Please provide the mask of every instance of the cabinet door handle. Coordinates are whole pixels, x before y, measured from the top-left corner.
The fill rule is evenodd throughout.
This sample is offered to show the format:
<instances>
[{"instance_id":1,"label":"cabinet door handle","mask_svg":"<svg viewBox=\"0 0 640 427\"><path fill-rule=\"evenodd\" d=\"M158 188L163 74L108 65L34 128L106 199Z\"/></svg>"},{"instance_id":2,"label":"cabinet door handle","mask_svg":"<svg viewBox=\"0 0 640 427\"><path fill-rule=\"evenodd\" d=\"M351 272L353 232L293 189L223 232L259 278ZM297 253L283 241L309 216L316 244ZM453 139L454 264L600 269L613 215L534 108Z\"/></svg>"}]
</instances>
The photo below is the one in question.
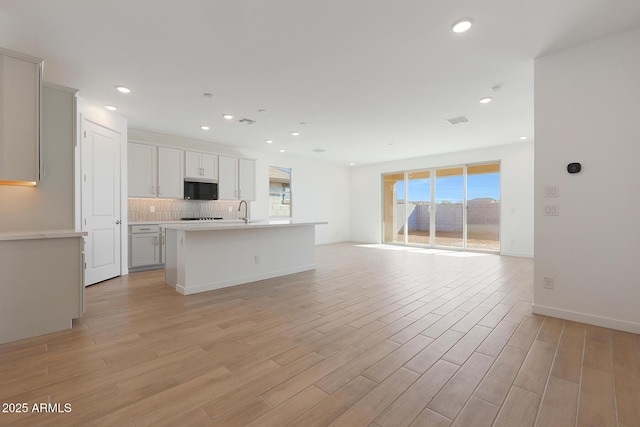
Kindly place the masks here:
<instances>
[{"instance_id":1,"label":"cabinet door handle","mask_svg":"<svg viewBox=\"0 0 640 427\"><path fill-rule=\"evenodd\" d=\"M157 194L160 195L161 193L161 186L158 185L158 190Z\"/></svg>"},{"instance_id":2,"label":"cabinet door handle","mask_svg":"<svg viewBox=\"0 0 640 427\"><path fill-rule=\"evenodd\" d=\"M158 237L156 236L154 236L154 243L152 244L157 245L158 245Z\"/></svg>"},{"instance_id":3,"label":"cabinet door handle","mask_svg":"<svg viewBox=\"0 0 640 427\"><path fill-rule=\"evenodd\" d=\"M156 185L152 185L152 189L151 193L154 194L156 193L155 186Z\"/></svg>"},{"instance_id":4,"label":"cabinet door handle","mask_svg":"<svg viewBox=\"0 0 640 427\"><path fill-rule=\"evenodd\" d=\"M119 225L120 223L121 225L121 220L116 220L116 222L115 223Z\"/></svg>"}]
</instances>

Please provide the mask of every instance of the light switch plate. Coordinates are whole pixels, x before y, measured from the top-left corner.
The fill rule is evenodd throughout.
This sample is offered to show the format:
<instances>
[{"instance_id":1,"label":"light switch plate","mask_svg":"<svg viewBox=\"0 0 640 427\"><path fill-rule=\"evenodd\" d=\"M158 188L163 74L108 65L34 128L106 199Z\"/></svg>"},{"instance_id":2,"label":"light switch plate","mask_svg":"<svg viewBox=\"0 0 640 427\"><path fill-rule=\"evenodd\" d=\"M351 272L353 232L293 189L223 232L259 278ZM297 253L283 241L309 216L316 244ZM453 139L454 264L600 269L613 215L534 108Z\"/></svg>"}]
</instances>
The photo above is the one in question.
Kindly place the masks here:
<instances>
[{"instance_id":1,"label":"light switch plate","mask_svg":"<svg viewBox=\"0 0 640 427\"><path fill-rule=\"evenodd\" d=\"M544 189L544 196L545 198L552 197L559 197L559 187L560 186L557 185L553 186L545 186Z\"/></svg>"},{"instance_id":2,"label":"light switch plate","mask_svg":"<svg viewBox=\"0 0 640 427\"><path fill-rule=\"evenodd\" d=\"M544 215L547 216L558 216L559 214L559 205L555 204L546 204L544 207Z\"/></svg>"}]
</instances>

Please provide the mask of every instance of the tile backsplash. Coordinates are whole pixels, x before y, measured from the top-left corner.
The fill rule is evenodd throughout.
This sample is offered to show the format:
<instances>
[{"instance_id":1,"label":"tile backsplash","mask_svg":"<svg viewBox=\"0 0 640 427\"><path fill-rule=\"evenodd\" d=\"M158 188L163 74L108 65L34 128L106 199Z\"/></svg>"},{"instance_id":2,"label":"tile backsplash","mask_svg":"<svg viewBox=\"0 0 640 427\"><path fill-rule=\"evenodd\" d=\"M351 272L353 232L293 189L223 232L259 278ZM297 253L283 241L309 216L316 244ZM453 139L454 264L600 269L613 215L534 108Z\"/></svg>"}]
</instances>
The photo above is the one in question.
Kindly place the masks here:
<instances>
[{"instance_id":1,"label":"tile backsplash","mask_svg":"<svg viewBox=\"0 0 640 427\"><path fill-rule=\"evenodd\" d=\"M239 201L199 201L175 199L128 198L128 222L145 221L168 221L179 220L184 217L221 217L225 219L238 219L244 215L244 207L241 212L238 212Z\"/></svg>"}]
</instances>

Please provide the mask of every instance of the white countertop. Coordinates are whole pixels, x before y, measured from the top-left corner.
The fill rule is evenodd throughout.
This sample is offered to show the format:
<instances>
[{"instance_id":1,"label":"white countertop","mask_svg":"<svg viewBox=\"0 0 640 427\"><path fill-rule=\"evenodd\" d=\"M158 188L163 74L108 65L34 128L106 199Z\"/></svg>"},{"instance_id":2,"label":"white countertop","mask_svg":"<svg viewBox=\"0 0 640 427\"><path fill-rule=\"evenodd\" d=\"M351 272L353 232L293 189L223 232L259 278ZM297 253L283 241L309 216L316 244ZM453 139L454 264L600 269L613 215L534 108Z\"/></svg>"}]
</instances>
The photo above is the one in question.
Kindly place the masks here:
<instances>
[{"instance_id":1,"label":"white countertop","mask_svg":"<svg viewBox=\"0 0 640 427\"><path fill-rule=\"evenodd\" d=\"M234 220L229 222L217 221L193 221L187 222L183 221L179 224L161 224L162 228L190 231L205 231L250 229L263 228L291 227L327 224L327 222L299 222L287 220L275 220L249 221L247 224L242 221Z\"/></svg>"},{"instance_id":2,"label":"white countertop","mask_svg":"<svg viewBox=\"0 0 640 427\"><path fill-rule=\"evenodd\" d=\"M225 220L162 220L134 221L129 221L127 225L152 225L175 224L203 223L236 223L243 222L242 220L232 219Z\"/></svg>"},{"instance_id":3,"label":"white countertop","mask_svg":"<svg viewBox=\"0 0 640 427\"><path fill-rule=\"evenodd\" d=\"M0 241L26 240L39 239L45 239L66 238L87 236L89 234L83 231L69 230L39 230L37 231L30 231L8 232L0 232Z\"/></svg>"}]
</instances>

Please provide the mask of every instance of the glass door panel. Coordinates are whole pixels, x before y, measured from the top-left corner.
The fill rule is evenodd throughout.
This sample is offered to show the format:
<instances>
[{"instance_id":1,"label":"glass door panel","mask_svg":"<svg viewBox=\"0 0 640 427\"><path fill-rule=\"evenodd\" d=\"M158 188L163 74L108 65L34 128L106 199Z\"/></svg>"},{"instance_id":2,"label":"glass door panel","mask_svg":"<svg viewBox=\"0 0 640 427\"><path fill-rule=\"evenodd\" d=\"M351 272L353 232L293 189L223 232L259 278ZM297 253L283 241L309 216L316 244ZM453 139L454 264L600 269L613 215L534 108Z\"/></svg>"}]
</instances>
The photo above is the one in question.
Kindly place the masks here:
<instances>
[{"instance_id":1,"label":"glass door panel","mask_svg":"<svg viewBox=\"0 0 640 427\"><path fill-rule=\"evenodd\" d=\"M464 167L436 169L435 196L436 205L435 220L435 239L434 244L437 246L464 247L463 229L464 215L463 203L464 197Z\"/></svg>"},{"instance_id":2,"label":"glass door panel","mask_svg":"<svg viewBox=\"0 0 640 427\"><path fill-rule=\"evenodd\" d=\"M407 187L408 191L406 207L407 209L407 243L430 245L430 223L431 187L430 170L424 171L416 171L408 173Z\"/></svg>"},{"instance_id":3,"label":"glass door panel","mask_svg":"<svg viewBox=\"0 0 640 427\"><path fill-rule=\"evenodd\" d=\"M500 163L478 165L471 165L467 167L467 249L473 249L500 251L500 246Z\"/></svg>"},{"instance_id":4,"label":"glass door panel","mask_svg":"<svg viewBox=\"0 0 640 427\"><path fill-rule=\"evenodd\" d=\"M389 174L383 176L383 198L384 202L383 207L383 243L404 243L406 213L405 206L405 197L404 172L397 174Z\"/></svg>"}]
</instances>

